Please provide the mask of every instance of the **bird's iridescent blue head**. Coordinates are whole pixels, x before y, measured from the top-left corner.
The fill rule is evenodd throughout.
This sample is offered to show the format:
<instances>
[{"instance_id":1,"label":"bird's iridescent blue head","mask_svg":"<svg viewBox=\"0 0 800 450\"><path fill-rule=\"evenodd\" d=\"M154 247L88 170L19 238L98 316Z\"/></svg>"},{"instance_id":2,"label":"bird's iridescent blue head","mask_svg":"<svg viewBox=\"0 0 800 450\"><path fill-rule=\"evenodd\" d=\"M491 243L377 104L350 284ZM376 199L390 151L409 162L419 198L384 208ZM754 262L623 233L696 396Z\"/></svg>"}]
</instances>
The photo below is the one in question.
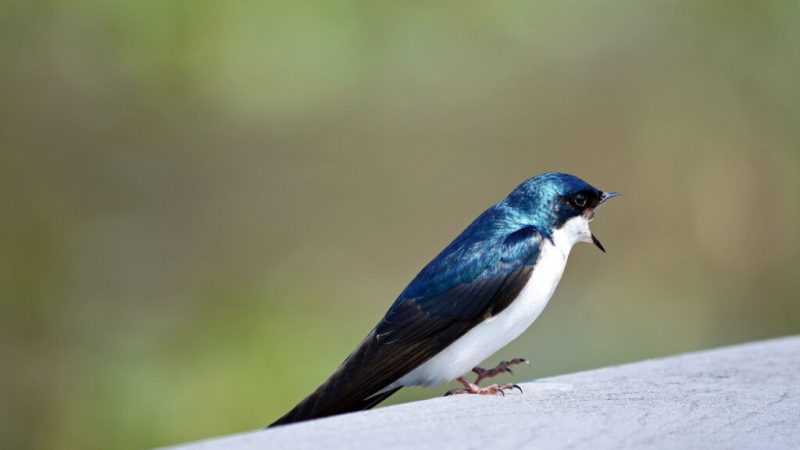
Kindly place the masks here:
<instances>
[{"instance_id":1,"label":"bird's iridescent blue head","mask_svg":"<svg viewBox=\"0 0 800 450\"><path fill-rule=\"evenodd\" d=\"M606 251L589 229L589 222L593 219L595 208L610 198L620 194L616 192L605 192L590 185L576 176L564 173L546 172L528 179L515 188L503 202L517 214L521 220L536 226L544 234L552 240L554 234L560 231L559 235L569 241L570 246L577 242L593 242L601 251Z\"/></svg>"}]
</instances>

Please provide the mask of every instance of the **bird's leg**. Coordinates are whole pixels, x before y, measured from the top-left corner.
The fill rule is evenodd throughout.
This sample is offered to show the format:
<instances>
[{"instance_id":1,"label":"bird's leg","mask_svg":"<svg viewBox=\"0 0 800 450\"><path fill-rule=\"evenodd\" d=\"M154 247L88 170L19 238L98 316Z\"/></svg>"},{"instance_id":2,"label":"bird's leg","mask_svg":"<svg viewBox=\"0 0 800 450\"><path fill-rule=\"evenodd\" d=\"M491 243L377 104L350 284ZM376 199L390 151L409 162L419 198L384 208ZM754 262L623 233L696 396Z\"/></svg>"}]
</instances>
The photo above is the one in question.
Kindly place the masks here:
<instances>
[{"instance_id":1,"label":"bird's leg","mask_svg":"<svg viewBox=\"0 0 800 450\"><path fill-rule=\"evenodd\" d=\"M500 394L505 395L503 390L518 389L522 394L522 390L518 385L510 383L504 384L503 385L493 384L486 387L481 387L467 380L463 376L456 379L465 387L461 389L454 389L449 391L444 395L446 396L458 394L466 394L489 395L500 393Z\"/></svg>"},{"instance_id":2,"label":"bird's leg","mask_svg":"<svg viewBox=\"0 0 800 450\"><path fill-rule=\"evenodd\" d=\"M501 361L494 369L486 369L479 367L472 368L472 371L478 375L474 383L474 384L478 385L483 379L493 377L502 373L514 374L510 367L519 364L524 363L529 364L528 360L521 358L516 358L509 361Z\"/></svg>"}]
</instances>

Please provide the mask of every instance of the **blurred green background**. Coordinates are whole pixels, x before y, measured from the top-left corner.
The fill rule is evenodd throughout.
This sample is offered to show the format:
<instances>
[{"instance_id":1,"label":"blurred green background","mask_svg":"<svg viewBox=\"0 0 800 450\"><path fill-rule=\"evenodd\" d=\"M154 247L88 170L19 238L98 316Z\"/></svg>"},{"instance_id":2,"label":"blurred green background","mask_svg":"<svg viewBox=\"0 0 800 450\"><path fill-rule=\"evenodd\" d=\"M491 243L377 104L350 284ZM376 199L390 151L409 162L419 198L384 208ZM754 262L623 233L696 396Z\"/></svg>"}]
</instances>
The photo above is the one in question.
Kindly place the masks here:
<instances>
[{"instance_id":1,"label":"blurred green background","mask_svg":"<svg viewBox=\"0 0 800 450\"><path fill-rule=\"evenodd\" d=\"M137 449L263 427L291 407L329 374L370 329L414 274L474 217L525 178L549 169L574 173L601 188L625 194L602 209L592 226L609 251L605 256L589 246L577 246L554 300L532 329L492 359L527 356L533 364L517 371L517 381L674 353L800 332L800 235L800 2L698 1L639 2L529 1L478 2L254 1L9 1L0 7L0 448ZM443 388L403 390L388 403L442 395Z\"/></svg>"}]
</instances>

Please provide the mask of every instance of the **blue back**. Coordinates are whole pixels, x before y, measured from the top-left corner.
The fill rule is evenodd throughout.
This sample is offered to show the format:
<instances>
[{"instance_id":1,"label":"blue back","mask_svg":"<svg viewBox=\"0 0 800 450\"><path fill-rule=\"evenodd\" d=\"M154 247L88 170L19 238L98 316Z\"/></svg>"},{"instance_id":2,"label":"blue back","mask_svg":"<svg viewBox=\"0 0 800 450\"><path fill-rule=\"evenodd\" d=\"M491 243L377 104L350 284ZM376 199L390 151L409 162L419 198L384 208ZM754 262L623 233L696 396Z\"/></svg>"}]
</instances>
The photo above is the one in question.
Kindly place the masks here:
<instances>
[{"instance_id":1,"label":"blue back","mask_svg":"<svg viewBox=\"0 0 800 450\"><path fill-rule=\"evenodd\" d=\"M425 298L436 297L459 285L513 271L524 265L533 265L538 258L542 240L551 238L553 229L575 213L558 205L558 196L568 196L576 192L586 190L599 191L575 176L562 173L548 172L533 177L520 184L504 199L490 207L481 214L416 276L395 301L393 308L409 298L416 298L418 303L425 304Z\"/></svg>"}]
</instances>

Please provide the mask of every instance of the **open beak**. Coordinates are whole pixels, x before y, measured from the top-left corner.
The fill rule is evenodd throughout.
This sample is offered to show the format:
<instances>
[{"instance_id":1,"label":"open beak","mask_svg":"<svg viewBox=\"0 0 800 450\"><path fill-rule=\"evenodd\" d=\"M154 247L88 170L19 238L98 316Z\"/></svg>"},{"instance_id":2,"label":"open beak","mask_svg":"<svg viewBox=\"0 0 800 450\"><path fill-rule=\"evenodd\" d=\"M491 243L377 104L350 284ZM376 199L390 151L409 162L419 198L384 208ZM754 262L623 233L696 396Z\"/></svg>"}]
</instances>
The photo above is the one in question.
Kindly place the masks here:
<instances>
[{"instance_id":1,"label":"open beak","mask_svg":"<svg viewBox=\"0 0 800 450\"><path fill-rule=\"evenodd\" d=\"M606 251L601 243L596 237L593 233L591 236L592 241L601 251L605 253Z\"/></svg>"},{"instance_id":2,"label":"open beak","mask_svg":"<svg viewBox=\"0 0 800 450\"><path fill-rule=\"evenodd\" d=\"M604 192L601 197L600 201L598 205L602 204L607 200L614 197L621 195L619 192ZM591 238L594 245L603 252L605 253L606 251L601 243L592 233Z\"/></svg>"}]
</instances>

